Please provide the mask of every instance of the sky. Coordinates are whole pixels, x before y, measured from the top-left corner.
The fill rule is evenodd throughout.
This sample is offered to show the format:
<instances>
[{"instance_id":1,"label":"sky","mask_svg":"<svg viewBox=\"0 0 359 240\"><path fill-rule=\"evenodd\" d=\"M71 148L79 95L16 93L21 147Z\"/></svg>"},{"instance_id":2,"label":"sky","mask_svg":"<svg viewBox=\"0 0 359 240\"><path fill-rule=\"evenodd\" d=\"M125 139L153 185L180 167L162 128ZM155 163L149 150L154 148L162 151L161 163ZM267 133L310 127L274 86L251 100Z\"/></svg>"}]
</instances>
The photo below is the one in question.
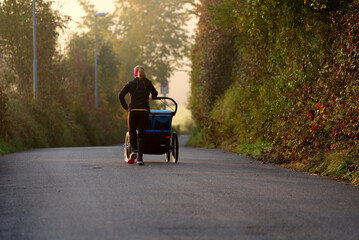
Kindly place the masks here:
<instances>
[{"instance_id":1,"label":"sky","mask_svg":"<svg viewBox=\"0 0 359 240\"><path fill-rule=\"evenodd\" d=\"M174 98L179 106L184 108L187 104L190 90L189 78L188 73L190 69L189 67L185 67L181 70L185 71L176 71L169 81L169 94L166 96ZM60 37L61 43L66 42L68 34L77 30L77 23L81 21L81 17L85 15L77 0L53 0L53 8L59 10L63 15L67 15L71 17L72 21L68 25L69 29L63 33ZM95 9L99 12L114 12L114 0L89 0L90 4L95 4ZM189 22L189 29L192 33L196 25L195 19ZM158 91L160 92L159 86Z\"/></svg>"}]
</instances>

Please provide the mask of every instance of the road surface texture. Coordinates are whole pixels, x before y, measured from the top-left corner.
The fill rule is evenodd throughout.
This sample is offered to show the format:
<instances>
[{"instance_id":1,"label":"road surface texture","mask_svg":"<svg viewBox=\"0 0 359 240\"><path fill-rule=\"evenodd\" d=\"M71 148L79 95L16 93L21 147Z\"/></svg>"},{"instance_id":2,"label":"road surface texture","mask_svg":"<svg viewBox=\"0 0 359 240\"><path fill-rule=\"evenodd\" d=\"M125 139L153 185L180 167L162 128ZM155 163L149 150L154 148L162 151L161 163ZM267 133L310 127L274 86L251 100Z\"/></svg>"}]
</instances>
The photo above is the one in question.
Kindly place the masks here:
<instances>
[{"instance_id":1,"label":"road surface texture","mask_svg":"<svg viewBox=\"0 0 359 240\"><path fill-rule=\"evenodd\" d=\"M7 155L0 157L0 239L32 239L36 240L61 239L154 239L158 240L165 239L302 239L359 239L359 188L323 177L314 176L267 164L263 164L245 157L217 150L187 148L181 145L179 164L165 163L165 155L144 155L145 166L127 165L123 160L123 150L121 146L101 147L40 149ZM182 144L186 140L179 138Z\"/></svg>"}]
</instances>

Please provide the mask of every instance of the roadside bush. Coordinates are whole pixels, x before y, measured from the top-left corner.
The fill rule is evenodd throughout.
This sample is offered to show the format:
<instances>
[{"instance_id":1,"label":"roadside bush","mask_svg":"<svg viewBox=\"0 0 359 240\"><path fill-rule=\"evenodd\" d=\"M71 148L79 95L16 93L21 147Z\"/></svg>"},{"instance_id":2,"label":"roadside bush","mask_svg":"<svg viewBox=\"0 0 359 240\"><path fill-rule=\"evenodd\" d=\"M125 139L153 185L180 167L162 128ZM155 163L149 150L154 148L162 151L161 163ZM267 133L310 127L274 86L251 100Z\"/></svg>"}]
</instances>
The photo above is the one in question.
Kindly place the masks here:
<instances>
[{"instance_id":1,"label":"roadside bush","mask_svg":"<svg viewBox=\"0 0 359 240\"><path fill-rule=\"evenodd\" d=\"M190 137L187 143L185 144L188 146L198 147L202 147L206 145L204 144L203 139L203 129L198 127L193 129Z\"/></svg>"},{"instance_id":2,"label":"roadside bush","mask_svg":"<svg viewBox=\"0 0 359 240\"><path fill-rule=\"evenodd\" d=\"M40 122L37 121L32 114L33 106L31 103L24 102L18 98L10 97L9 102L9 118L7 130L7 141L18 149L22 149L38 147L48 147L49 145L47 142L47 134L46 130L42 128Z\"/></svg>"},{"instance_id":3,"label":"roadside bush","mask_svg":"<svg viewBox=\"0 0 359 240\"><path fill-rule=\"evenodd\" d=\"M7 116L8 104L8 100L7 96L4 91L4 88L0 86L0 139L3 135L4 137L6 126L7 128Z\"/></svg>"},{"instance_id":4,"label":"roadside bush","mask_svg":"<svg viewBox=\"0 0 359 240\"><path fill-rule=\"evenodd\" d=\"M40 125L42 130L46 137L46 142L49 147L62 147L73 146L75 145L74 128L72 118L69 112L62 106L55 102L49 104L42 101L38 101L37 103L32 105L32 109L31 113L34 118Z\"/></svg>"},{"instance_id":5,"label":"roadside bush","mask_svg":"<svg viewBox=\"0 0 359 240\"><path fill-rule=\"evenodd\" d=\"M75 138L76 145L86 146L90 146L107 145L117 144L124 141L125 136L127 129L127 119L117 117L104 109L100 108L97 110L89 107L85 107L75 104L71 111L76 129L75 133L77 137Z\"/></svg>"},{"instance_id":6,"label":"roadside bush","mask_svg":"<svg viewBox=\"0 0 359 240\"><path fill-rule=\"evenodd\" d=\"M73 112L69 111L55 103L50 104L39 100L36 104L32 102L27 102L13 96L9 98L9 105L7 117L8 121L6 131L6 135L0 144L3 149L2 153L6 153L31 148L56 147L77 146L106 145L116 144L123 141L125 135L126 125L125 120L109 119L109 114L103 111L91 112L86 112L82 107Z\"/></svg>"},{"instance_id":7,"label":"roadside bush","mask_svg":"<svg viewBox=\"0 0 359 240\"><path fill-rule=\"evenodd\" d=\"M235 57L235 51L233 51L234 43L234 39L230 34L226 34L210 22L213 21L213 17L207 8L207 4L212 4L216 5L222 2L221 0L201 0L202 5L198 5L197 10L197 14L199 14L198 34L196 36L196 41L192 49L191 60L192 60L191 83L191 90L192 92L189 105L196 125L200 127L207 128L211 123L209 116L210 112L213 108L214 104L221 96L231 84L231 73Z\"/></svg>"},{"instance_id":8,"label":"roadside bush","mask_svg":"<svg viewBox=\"0 0 359 240\"><path fill-rule=\"evenodd\" d=\"M204 119L206 124L196 124L200 129L195 132L194 136L201 136L201 140L195 140L206 146L212 145L277 163L288 163L296 166L301 164L310 166L335 155L334 164L329 164L321 170L325 174L333 176L337 175L346 176L349 168L344 167L342 159L352 159L353 166L357 166L359 154L359 109L357 105L359 88L358 82L359 74L359 3L355 1L288 1L266 0L240 1L225 0L221 1L202 1L209 11L213 29L220 29L224 35L230 34L235 40L234 49L235 62L230 78L232 82L223 95L216 100L211 111L192 111L193 117ZM205 72L204 69L192 69L192 98L201 101L203 88L197 81L198 72ZM199 56L208 54L195 52L192 56L192 66L198 66L202 60ZM224 63L215 61L203 67L212 69ZM233 65L232 60L226 59L226 64ZM357 170L350 172L350 176L355 176ZM204 35L199 30L197 35ZM229 80L223 76L223 81Z\"/></svg>"}]
</instances>

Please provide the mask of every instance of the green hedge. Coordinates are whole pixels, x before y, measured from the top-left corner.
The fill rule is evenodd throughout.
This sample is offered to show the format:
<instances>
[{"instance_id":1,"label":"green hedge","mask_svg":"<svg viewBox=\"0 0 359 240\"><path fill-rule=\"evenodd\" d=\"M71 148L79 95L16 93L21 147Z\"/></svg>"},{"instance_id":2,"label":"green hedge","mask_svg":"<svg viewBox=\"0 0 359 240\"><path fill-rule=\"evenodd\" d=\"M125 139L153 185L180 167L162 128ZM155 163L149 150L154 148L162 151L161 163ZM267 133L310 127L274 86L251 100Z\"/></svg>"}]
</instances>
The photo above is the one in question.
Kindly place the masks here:
<instances>
[{"instance_id":1,"label":"green hedge","mask_svg":"<svg viewBox=\"0 0 359 240\"><path fill-rule=\"evenodd\" d=\"M33 148L58 147L81 146L106 145L117 144L123 141L126 129L126 124L124 120L119 120L102 110L87 110L83 107L79 107L70 111L65 108L54 103L50 104L40 100L36 103L32 102L28 102L12 96L9 99L7 104L6 119L7 126L1 136L0 143L0 154L4 154L21 150Z\"/></svg>"},{"instance_id":2,"label":"green hedge","mask_svg":"<svg viewBox=\"0 0 359 240\"><path fill-rule=\"evenodd\" d=\"M336 176L338 171L342 177L348 174L354 177L358 171L359 147L359 109L357 105L359 98L359 15L359 2L318 0L308 1L289 1L267 0L239 1L226 0L210 1L202 0L203 5L197 9L201 13L195 47L192 53L192 74L191 79L192 89L191 106L193 115L199 128L195 137L202 136L195 142L201 142L206 146L214 146L257 157L265 161L288 164L303 169L311 169L324 159L336 159L335 161L346 162L338 159L350 159L351 165L343 168L339 171L330 170L337 164L326 164L327 168L322 168L321 174ZM219 66L233 66L231 74L231 84L223 94L219 91L213 98L218 99L210 105L206 99L205 87L221 80L209 78L204 74L216 70ZM223 37L236 39L232 45L233 54L224 61L215 61L219 50L201 51L203 46L210 43L220 46L221 37L211 41L209 29L221 29ZM208 56L212 56L212 61L205 61ZM222 77L226 84L229 77Z\"/></svg>"}]
</instances>

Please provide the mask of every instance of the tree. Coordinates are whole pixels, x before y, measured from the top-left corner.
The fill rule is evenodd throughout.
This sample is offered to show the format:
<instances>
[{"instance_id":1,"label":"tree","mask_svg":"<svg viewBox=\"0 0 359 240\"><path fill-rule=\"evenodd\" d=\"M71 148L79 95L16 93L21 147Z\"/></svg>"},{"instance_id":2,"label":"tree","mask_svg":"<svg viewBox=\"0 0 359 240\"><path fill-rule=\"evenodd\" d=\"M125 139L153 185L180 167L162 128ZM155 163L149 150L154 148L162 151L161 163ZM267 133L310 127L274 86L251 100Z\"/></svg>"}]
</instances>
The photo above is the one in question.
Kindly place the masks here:
<instances>
[{"instance_id":1,"label":"tree","mask_svg":"<svg viewBox=\"0 0 359 240\"><path fill-rule=\"evenodd\" d=\"M200 127L208 127L210 124L209 115L216 100L225 92L232 82L232 69L234 65L234 61L236 56L236 52L234 48L234 38L229 34L228 34L213 23L214 19L208 8L216 6L223 2L222 0L202 0L200 4L197 5L197 13L199 16L199 25L197 30L196 41L191 54L192 67L191 76L191 92L190 107L197 124Z\"/></svg>"},{"instance_id":2,"label":"tree","mask_svg":"<svg viewBox=\"0 0 359 240\"><path fill-rule=\"evenodd\" d=\"M67 49L67 62L69 69L71 69L69 78L73 89L77 94L74 98L83 103L91 109L94 105L94 31L94 14L98 11L87 0L80 0L79 2L86 14L83 18L83 23L80 28L88 30L81 34L74 34L71 39ZM121 85L118 82L118 76L120 60L118 50L120 42L110 29L113 24L113 15L109 13L104 17L98 17L96 26L97 30L97 47L98 71L99 81L98 83L100 108L111 108L116 106L115 102L117 99L116 95L118 90L115 86Z\"/></svg>"},{"instance_id":3,"label":"tree","mask_svg":"<svg viewBox=\"0 0 359 240\"><path fill-rule=\"evenodd\" d=\"M122 70L126 72L123 77L128 79L132 74L132 70L135 65L140 64L145 66L147 71L155 81L160 82L168 80L172 73L179 65L181 59L186 55L188 48L187 32L185 28L187 22L189 18L188 12L186 10L186 4L192 1L178 0L171 0L167 1L155 0L116 0L116 10L115 14L117 22L115 32L123 40L120 52L122 61Z\"/></svg>"},{"instance_id":4,"label":"tree","mask_svg":"<svg viewBox=\"0 0 359 240\"><path fill-rule=\"evenodd\" d=\"M9 77L10 82L21 95L25 97L32 96L33 54L32 27L32 2L25 0L4 0L0 5L0 49L5 59L8 66L15 75L11 80ZM51 10L51 2L46 2L42 0L36 1L37 27L38 65L40 83L39 84L40 95L48 95L44 89L48 89L48 85L53 87L51 68L52 70L53 59L56 54L56 43L58 35L58 29L63 29L69 18L62 16L59 12Z\"/></svg>"}]
</instances>

